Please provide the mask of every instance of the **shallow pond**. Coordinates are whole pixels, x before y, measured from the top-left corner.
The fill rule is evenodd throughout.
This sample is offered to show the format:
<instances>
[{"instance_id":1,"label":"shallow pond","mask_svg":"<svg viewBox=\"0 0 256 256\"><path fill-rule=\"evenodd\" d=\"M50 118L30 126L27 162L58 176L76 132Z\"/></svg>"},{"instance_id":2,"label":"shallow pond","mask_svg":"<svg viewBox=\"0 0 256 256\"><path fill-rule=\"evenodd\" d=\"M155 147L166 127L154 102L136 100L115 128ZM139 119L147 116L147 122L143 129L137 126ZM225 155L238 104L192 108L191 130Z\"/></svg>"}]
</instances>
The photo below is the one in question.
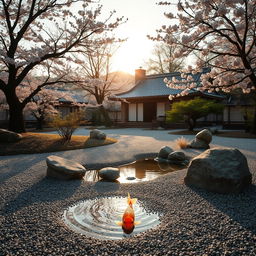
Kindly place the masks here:
<instances>
[{"instance_id":1,"label":"shallow pond","mask_svg":"<svg viewBox=\"0 0 256 256\"><path fill-rule=\"evenodd\" d=\"M141 159L143 160L138 160L134 162L117 167L120 169L120 178L117 179L121 183L131 183L143 181L147 181L152 180L162 175L185 168L185 166L170 165L166 163L160 163L156 161L153 159ZM92 171L87 171L84 177L85 181L96 181L100 180L99 176L98 175L98 170L90 170Z\"/></svg>"},{"instance_id":2,"label":"shallow pond","mask_svg":"<svg viewBox=\"0 0 256 256\"><path fill-rule=\"evenodd\" d=\"M69 228L75 232L91 237L99 239L112 240L116 240L132 236L150 229L157 226L160 222L158 214L150 212L142 205L140 201L136 202L133 207L136 221L141 222L136 225L132 233L130 234L125 234L121 226L118 225L117 222L122 220L122 216L127 207L127 198L123 197L105 197L103 198L97 198L92 200L88 200L80 202L64 211L63 218L64 222Z\"/></svg>"}]
</instances>

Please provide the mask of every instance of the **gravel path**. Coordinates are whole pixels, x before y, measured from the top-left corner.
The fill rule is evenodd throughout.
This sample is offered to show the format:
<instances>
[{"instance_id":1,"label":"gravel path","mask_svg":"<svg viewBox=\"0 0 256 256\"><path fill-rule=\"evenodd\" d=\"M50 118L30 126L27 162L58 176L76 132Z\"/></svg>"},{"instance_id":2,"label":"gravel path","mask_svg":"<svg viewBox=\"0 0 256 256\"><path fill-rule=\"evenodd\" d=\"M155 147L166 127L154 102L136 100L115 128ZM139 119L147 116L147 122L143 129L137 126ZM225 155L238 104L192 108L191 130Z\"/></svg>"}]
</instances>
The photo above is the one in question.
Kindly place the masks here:
<instances>
[{"instance_id":1,"label":"gravel path","mask_svg":"<svg viewBox=\"0 0 256 256\"><path fill-rule=\"evenodd\" d=\"M220 195L190 188L183 184L183 178L187 170L183 170L168 174L150 182L135 184L122 184L98 183L79 181L61 181L45 178L46 167L45 158L48 154L6 156L0 158L0 256L20 255L24 256L29 255L132 255L221 255L256 255L256 179L256 147L255 140L245 139L233 139L214 137L212 146L220 146L237 147L246 155L250 169L253 175L253 184L240 195ZM117 241L104 241L86 237L75 233L66 228L61 220L62 213L67 207L79 201L102 196L126 196L127 192L145 203L148 208L161 213L161 224L156 228L148 231L137 236ZM134 129L120 132L115 130L115 137L119 138L119 142L112 145L90 149L55 153L55 154L79 161L89 167L106 163L126 162L135 159L139 154L156 153L163 144L175 147L174 141L178 136L168 135L166 131L151 131L151 138L150 132ZM194 156L200 152L191 150L186 153ZM189 139L194 136L185 136Z\"/></svg>"}]
</instances>

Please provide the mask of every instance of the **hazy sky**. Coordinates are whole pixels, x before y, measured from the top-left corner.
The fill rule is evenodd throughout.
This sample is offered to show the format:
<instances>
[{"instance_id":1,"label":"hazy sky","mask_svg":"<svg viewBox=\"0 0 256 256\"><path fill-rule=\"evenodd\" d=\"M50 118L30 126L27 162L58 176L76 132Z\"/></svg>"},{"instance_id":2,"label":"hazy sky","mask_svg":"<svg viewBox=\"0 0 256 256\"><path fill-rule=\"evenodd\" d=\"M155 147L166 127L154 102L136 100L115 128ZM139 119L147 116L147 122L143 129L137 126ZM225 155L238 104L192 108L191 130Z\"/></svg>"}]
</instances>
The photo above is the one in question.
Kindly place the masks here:
<instances>
[{"instance_id":1,"label":"hazy sky","mask_svg":"<svg viewBox=\"0 0 256 256\"><path fill-rule=\"evenodd\" d=\"M157 5L158 0L101 0L104 12L107 12L111 10L117 10L117 16L124 16L129 19L126 24L124 24L118 29L116 34L120 37L129 39L124 43L122 45L116 53L112 63L112 70L118 70L125 71L133 74L135 69L143 65L144 61L147 60L151 53L154 42L150 41L146 36L149 34L152 35L156 35L155 30L165 24L167 25L170 21L164 16L164 12L170 12L171 8L175 12L175 7L166 7Z\"/></svg>"}]
</instances>

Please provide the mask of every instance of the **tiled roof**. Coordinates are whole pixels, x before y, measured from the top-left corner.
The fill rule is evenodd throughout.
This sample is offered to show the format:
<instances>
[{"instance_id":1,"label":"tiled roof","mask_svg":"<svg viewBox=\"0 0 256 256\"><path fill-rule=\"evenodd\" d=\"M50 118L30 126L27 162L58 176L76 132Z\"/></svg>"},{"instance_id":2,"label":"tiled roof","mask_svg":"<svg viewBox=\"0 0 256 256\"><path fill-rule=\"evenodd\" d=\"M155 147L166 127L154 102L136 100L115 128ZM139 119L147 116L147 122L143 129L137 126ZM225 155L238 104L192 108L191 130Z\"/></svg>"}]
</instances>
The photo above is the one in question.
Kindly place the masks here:
<instances>
[{"instance_id":1,"label":"tiled roof","mask_svg":"<svg viewBox=\"0 0 256 256\"><path fill-rule=\"evenodd\" d=\"M145 79L138 82L133 88L126 92L119 94L116 95L116 98L126 99L129 98L142 97L163 96L175 95L181 92L181 90L179 89L172 89L166 86L164 82L164 78L166 78L170 80L174 77L179 80L183 80L182 79L179 72L172 72L174 73L169 73L157 75L148 75ZM202 73L193 75L194 80L199 86L199 80ZM209 72L205 69L203 73Z\"/></svg>"},{"instance_id":2,"label":"tiled roof","mask_svg":"<svg viewBox=\"0 0 256 256\"><path fill-rule=\"evenodd\" d=\"M88 100L81 91L72 90L74 91L72 91L64 89L59 89L59 91L61 91L69 93L69 95L73 100L73 102L78 103L88 103ZM60 98L59 101L60 102L64 103L65 101L66 103L71 102L63 98Z\"/></svg>"}]
</instances>

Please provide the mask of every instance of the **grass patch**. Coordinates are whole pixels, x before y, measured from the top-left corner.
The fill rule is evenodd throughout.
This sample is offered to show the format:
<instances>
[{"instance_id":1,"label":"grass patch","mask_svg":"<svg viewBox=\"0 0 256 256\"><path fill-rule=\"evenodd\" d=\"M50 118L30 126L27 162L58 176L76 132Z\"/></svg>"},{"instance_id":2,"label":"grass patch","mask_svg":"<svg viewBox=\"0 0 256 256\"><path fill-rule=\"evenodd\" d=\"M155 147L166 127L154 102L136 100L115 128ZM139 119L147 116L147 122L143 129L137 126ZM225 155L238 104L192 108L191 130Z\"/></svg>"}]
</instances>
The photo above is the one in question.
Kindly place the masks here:
<instances>
[{"instance_id":1,"label":"grass patch","mask_svg":"<svg viewBox=\"0 0 256 256\"><path fill-rule=\"evenodd\" d=\"M223 131L219 130L221 131L217 131L217 133L212 135L217 136L226 137L235 138L249 138L251 139L256 138L256 136L255 134L247 133L243 131ZM179 130L181 131L169 132L169 134L178 135L195 135L200 131Z\"/></svg>"},{"instance_id":2,"label":"grass patch","mask_svg":"<svg viewBox=\"0 0 256 256\"><path fill-rule=\"evenodd\" d=\"M37 153L41 153L61 151L71 150L78 149L101 146L115 143L117 140L111 138L107 138L104 140L100 140L90 139L89 136L81 136L73 135L70 142L64 142L62 138L58 135L52 134L28 133L22 133L23 137L20 141L13 143L1 143L0 151L0 155L28 154Z\"/></svg>"},{"instance_id":3,"label":"grass patch","mask_svg":"<svg viewBox=\"0 0 256 256\"><path fill-rule=\"evenodd\" d=\"M182 149L184 149L188 147L189 142L186 138L182 137L179 138L175 140L175 141L178 146Z\"/></svg>"}]
</instances>

